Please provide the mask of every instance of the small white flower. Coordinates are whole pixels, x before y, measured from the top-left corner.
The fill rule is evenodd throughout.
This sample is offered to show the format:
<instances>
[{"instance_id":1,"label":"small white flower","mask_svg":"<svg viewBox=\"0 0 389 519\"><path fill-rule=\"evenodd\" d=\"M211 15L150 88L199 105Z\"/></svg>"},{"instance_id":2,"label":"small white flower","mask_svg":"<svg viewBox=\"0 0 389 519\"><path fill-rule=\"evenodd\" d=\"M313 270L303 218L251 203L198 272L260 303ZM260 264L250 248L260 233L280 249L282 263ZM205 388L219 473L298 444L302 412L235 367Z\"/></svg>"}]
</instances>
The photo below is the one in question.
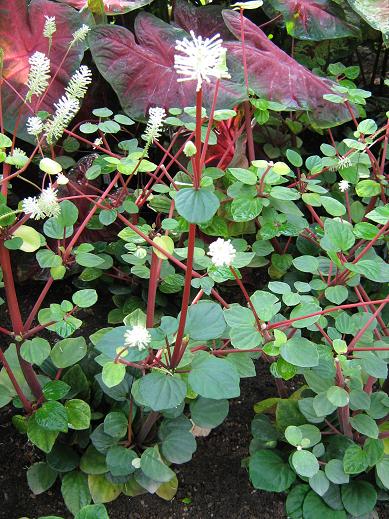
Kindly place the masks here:
<instances>
[{"instance_id":1,"label":"small white flower","mask_svg":"<svg viewBox=\"0 0 389 519\"><path fill-rule=\"evenodd\" d=\"M347 168L351 166L352 165L351 161L349 157L341 157L338 161L337 168L340 169Z\"/></svg>"},{"instance_id":2,"label":"small white flower","mask_svg":"<svg viewBox=\"0 0 389 519\"><path fill-rule=\"evenodd\" d=\"M59 173L57 176L56 183L57 181L57 185L64 185L68 184L69 180L63 173Z\"/></svg>"},{"instance_id":3,"label":"small white flower","mask_svg":"<svg viewBox=\"0 0 389 519\"><path fill-rule=\"evenodd\" d=\"M56 110L53 118L46 122L45 128L47 141L50 145L51 144L62 136L63 132L79 110L80 104L78 100L64 95L58 102L54 104Z\"/></svg>"},{"instance_id":4,"label":"small white flower","mask_svg":"<svg viewBox=\"0 0 389 519\"><path fill-rule=\"evenodd\" d=\"M49 83L50 77L50 61L48 57L43 53L39 52L35 52L29 59L30 68L26 84L29 89L26 98L29 102L34 94L35 95L39 96L45 91Z\"/></svg>"},{"instance_id":5,"label":"small white flower","mask_svg":"<svg viewBox=\"0 0 389 519\"><path fill-rule=\"evenodd\" d=\"M84 41L87 35L90 30L90 28L88 25L84 24L78 29L78 30L73 33L73 38L71 44L72 45L77 42L81 42Z\"/></svg>"},{"instance_id":6,"label":"small white flower","mask_svg":"<svg viewBox=\"0 0 389 519\"><path fill-rule=\"evenodd\" d=\"M99 138L96 138L93 142L94 146L91 147L94 149L96 149L97 146L101 146L103 144L103 140L100 136Z\"/></svg>"},{"instance_id":7,"label":"small white flower","mask_svg":"<svg viewBox=\"0 0 389 519\"><path fill-rule=\"evenodd\" d=\"M346 180L341 180L338 184L339 190L342 192L348 191L350 183Z\"/></svg>"},{"instance_id":8,"label":"small white flower","mask_svg":"<svg viewBox=\"0 0 389 519\"><path fill-rule=\"evenodd\" d=\"M149 108L149 119L144 133L141 137L149 143L151 143L156 140L160 137L164 119L166 117L166 113L164 109L159 107Z\"/></svg>"},{"instance_id":9,"label":"small white flower","mask_svg":"<svg viewBox=\"0 0 389 519\"><path fill-rule=\"evenodd\" d=\"M56 31L56 25L55 16L51 17L45 15L45 22L43 32L43 36L50 39L51 40L53 35Z\"/></svg>"},{"instance_id":10,"label":"small white flower","mask_svg":"<svg viewBox=\"0 0 389 519\"><path fill-rule=\"evenodd\" d=\"M46 157L42 159L41 158L39 165L39 167L42 171L51 175L55 175L59 174L62 170L62 166L56 161L55 161L50 158Z\"/></svg>"},{"instance_id":11,"label":"small white flower","mask_svg":"<svg viewBox=\"0 0 389 519\"><path fill-rule=\"evenodd\" d=\"M65 90L69 98L81 99L85 96L88 86L92 80L92 72L87 66L83 65L73 74Z\"/></svg>"},{"instance_id":12,"label":"small white flower","mask_svg":"<svg viewBox=\"0 0 389 519\"><path fill-rule=\"evenodd\" d=\"M299 445L295 448L297 448L297 451L301 451L302 449L303 448Z\"/></svg>"},{"instance_id":13,"label":"small white flower","mask_svg":"<svg viewBox=\"0 0 389 519\"><path fill-rule=\"evenodd\" d=\"M144 327L140 325L136 325L132 327L132 329L127 331L124 336L125 347L126 346L130 348L137 348L140 350L146 349L151 341L151 336L148 330Z\"/></svg>"},{"instance_id":14,"label":"small white flower","mask_svg":"<svg viewBox=\"0 0 389 519\"><path fill-rule=\"evenodd\" d=\"M176 41L176 47L175 62L174 66L177 74L183 76L177 79L178 82L197 80L197 84L196 91L201 89L203 81L210 82L210 75L219 79L226 78L230 78L226 65L226 49L222 47L222 41L219 34L217 34L211 38L204 39L200 36L196 37L193 31L189 31L192 39L185 38L180 41Z\"/></svg>"},{"instance_id":15,"label":"small white flower","mask_svg":"<svg viewBox=\"0 0 389 519\"><path fill-rule=\"evenodd\" d=\"M236 255L236 251L232 244L231 245L231 240L225 240L219 237L217 240L210 244L208 254L211 258L213 264L218 267L227 266L231 265Z\"/></svg>"},{"instance_id":16,"label":"small white flower","mask_svg":"<svg viewBox=\"0 0 389 519\"><path fill-rule=\"evenodd\" d=\"M36 137L40 135L43 130L43 120L36 116L32 116L34 117L29 117L26 124L27 129L27 133Z\"/></svg>"},{"instance_id":17,"label":"small white flower","mask_svg":"<svg viewBox=\"0 0 389 519\"><path fill-rule=\"evenodd\" d=\"M60 215L60 206L58 202L57 194L57 190L53 189L50 184L50 186L44 189L38 199L38 204L42 211L48 217L52 217Z\"/></svg>"},{"instance_id":18,"label":"small white flower","mask_svg":"<svg viewBox=\"0 0 389 519\"><path fill-rule=\"evenodd\" d=\"M37 220L38 220L42 219L46 217L46 215L40 206L37 197L29 197L23 200L22 201L22 209L24 213L30 215L30 218Z\"/></svg>"}]
</instances>

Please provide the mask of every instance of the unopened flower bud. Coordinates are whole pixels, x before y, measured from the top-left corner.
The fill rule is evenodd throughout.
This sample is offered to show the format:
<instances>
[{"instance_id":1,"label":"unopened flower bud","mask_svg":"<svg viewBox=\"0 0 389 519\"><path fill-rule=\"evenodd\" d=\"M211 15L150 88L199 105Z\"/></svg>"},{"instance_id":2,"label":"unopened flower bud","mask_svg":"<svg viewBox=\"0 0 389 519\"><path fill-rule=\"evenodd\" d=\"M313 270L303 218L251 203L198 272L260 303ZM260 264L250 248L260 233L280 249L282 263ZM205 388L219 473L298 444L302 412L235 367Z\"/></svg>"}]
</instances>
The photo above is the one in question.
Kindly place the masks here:
<instances>
[{"instance_id":1,"label":"unopened flower bud","mask_svg":"<svg viewBox=\"0 0 389 519\"><path fill-rule=\"evenodd\" d=\"M194 156L197 152L197 148L196 147L192 141L188 141L185 145L183 152L186 155L184 156L190 157Z\"/></svg>"},{"instance_id":2,"label":"unopened flower bud","mask_svg":"<svg viewBox=\"0 0 389 519\"><path fill-rule=\"evenodd\" d=\"M50 175L58 175L62 170L62 166L57 162L47 157L41 160L39 164L39 168L44 172Z\"/></svg>"}]
</instances>

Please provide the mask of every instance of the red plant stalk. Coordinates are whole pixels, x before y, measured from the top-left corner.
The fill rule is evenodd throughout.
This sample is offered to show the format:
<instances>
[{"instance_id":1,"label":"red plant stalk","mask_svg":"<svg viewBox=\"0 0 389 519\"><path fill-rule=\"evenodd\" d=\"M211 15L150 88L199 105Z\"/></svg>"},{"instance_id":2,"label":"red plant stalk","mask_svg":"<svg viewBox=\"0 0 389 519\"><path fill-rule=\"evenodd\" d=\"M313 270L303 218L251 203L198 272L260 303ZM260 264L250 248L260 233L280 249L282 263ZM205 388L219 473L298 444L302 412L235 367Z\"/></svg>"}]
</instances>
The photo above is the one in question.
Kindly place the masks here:
<instances>
[{"instance_id":1,"label":"red plant stalk","mask_svg":"<svg viewBox=\"0 0 389 519\"><path fill-rule=\"evenodd\" d=\"M152 328L154 325L154 317L155 309L156 295L158 284L159 277L162 263L162 259L158 258L158 257L153 250L152 252L150 270L150 277L148 291L147 307L146 326L148 328Z\"/></svg>"},{"instance_id":2,"label":"red plant stalk","mask_svg":"<svg viewBox=\"0 0 389 519\"><path fill-rule=\"evenodd\" d=\"M202 89L201 87L196 96L196 119L195 140L196 152L193 163L194 169L194 188L199 190L200 186L202 169L201 164L202 145L201 140L202 118ZM213 124L211 118L209 121L209 125Z\"/></svg>"},{"instance_id":3,"label":"red plant stalk","mask_svg":"<svg viewBox=\"0 0 389 519\"><path fill-rule=\"evenodd\" d=\"M185 277L180 317L177 334L170 365L173 369L177 367L185 351L186 346L186 342L183 341L190 296L192 275L194 259L194 254L196 231L196 224L191 223L189 226L188 247L188 251ZM202 126L202 87L197 91L196 98L196 121L195 138L196 154L193 161L194 176L193 183L195 189L200 189L202 166L201 130ZM215 90L214 99L218 92ZM212 124L211 117L208 125Z\"/></svg>"},{"instance_id":4,"label":"red plant stalk","mask_svg":"<svg viewBox=\"0 0 389 519\"><path fill-rule=\"evenodd\" d=\"M385 300L384 302L380 304L380 305L365 324L354 337L349 344L348 348L350 349L354 348L356 344L366 331L372 323L380 313L387 303ZM366 305L366 302L362 304Z\"/></svg>"},{"instance_id":5,"label":"red plant stalk","mask_svg":"<svg viewBox=\"0 0 389 519\"><path fill-rule=\"evenodd\" d=\"M267 329L269 330L277 328L286 327L294 322L311 317L322 315L329 313L335 312L339 310L356 308L361 306L365 306L367 304L364 302L360 302L358 303L353 303L341 305L335 307L327 308L327 309L302 316L278 322L273 324L269 324ZM387 304L389 301L389 297L388 298L372 301L371 300L371 304L383 304L381 303Z\"/></svg>"},{"instance_id":6,"label":"red plant stalk","mask_svg":"<svg viewBox=\"0 0 389 519\"><path fill-rule=\"evenodd\" d=\"M2 241L0 243L0 263L3 274L3 278L7 304L13 330L15 336L22 336L23 327L23 323L21 315L15 287L9 252ZM22 343L19 339L16 344L18 359L25 378L29 386L35 397L39 399L42 395L41 386L32 365L24 360L20 354L20 348Z\"/></svg>"},{"instance_id":7,"label":"red plant stalk","mask_svg":"<svg viewBox=\"0 0 389 519\"><path fill-rule=\"evenodd\" d=\"M27 398L24 394L13 372L11 367L9 365L1 348L0 349L0 361L3 365L12 384L26 412L29 413L31 412L32 408L31 404Z\"/></svg>"},{"instance_id":8,"label":"red plant stalk","mask_svg":"<svg viewBox=\"0 0 389 519\"><path fill-rule=\"evenodd\" d=\"M96 202L85 219L82 223L77 231L71 240L64 253L63 258L64 264L72 252L74 246L77 242L80 236L100 205ZM53 282L53 278L51 276L47 281L42 291L28 317L24 325L23 330L27 332L30 328L32 323L42 304ZM104 192L99 199L100 204L109 194L112 189L115 185L121 173L117 173L109 184Z\"/></svg>"},{"instance_id":9,"label":"red plant stalk","mask_svg":"<svg viewBox=\"0 0 389 519\"><path fill-rule=\"evenodd\" d=\"M185 276L185 280L181 308L180 319L171 362L170 367L174 369L179 363L185 350L182 351L184 332L189 303L191 287L194 253L195 240L196 234L196 224L189 224L189 230L188 247L187 268Z\"/></svg>"},{"instance_id":10,"label":"red plant stalk","mask_svg":"<svg viewBox=\"0 0 389 519\"><path fill-rule=\"evenodd\" d=\"M349 421L350 415L349 405L346 406L338 408L338 413L339 423L342 431L347 437L353 438L353 435L351 425ZM336 358L336 377L338 386L344 388L345 384L344 378L339 362Z\"/></svg>"},{"instance_id":11,"label":"red plant stalk","mask_svg":"<svg viewBox=\"0 0 389 519\"><path fill-rule=\"evenodd\" d=\"M244 285L235 269L231 266L230 265L230 270L234 277L245 298L245 299L253 314L255 318L256 323L258 330L259 333L261 333L261 322L260 317L259 317L247 291Z\"/></svg>"},{"instance_id":12,"label":"red plant stalk","mask_svg":"<svg viewBox=\"0 0 389 519\"><path fill-rule=\"evenodd\" d=\"M249 101L245 101L243 104L245 117L245 125L247 137L247 141L248 155L249 161L252 162L255 158L254 142L252 129L251 122L251 109ZM247 59L245 42L244 23L244 10L241 6L240 11L241 37L243 61L244 77L246 89L248 94L249 89Z\"/></svg>"}]
</instances>

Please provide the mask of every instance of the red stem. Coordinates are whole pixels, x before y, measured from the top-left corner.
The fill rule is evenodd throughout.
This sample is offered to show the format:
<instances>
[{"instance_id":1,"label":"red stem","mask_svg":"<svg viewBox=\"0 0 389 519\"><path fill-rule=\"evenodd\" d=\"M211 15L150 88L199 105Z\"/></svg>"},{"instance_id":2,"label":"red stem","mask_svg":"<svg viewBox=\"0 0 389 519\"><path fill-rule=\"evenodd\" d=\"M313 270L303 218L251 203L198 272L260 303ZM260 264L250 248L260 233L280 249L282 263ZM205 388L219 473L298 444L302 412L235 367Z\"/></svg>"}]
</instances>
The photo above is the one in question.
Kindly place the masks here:
<instances>
[{"instance_id":1,"label":"red stem","mask_svg":"<svg viewBox=\"0 0 389 519\"><path fill-rule=\"evenodd\" d=\"M152 251L151 259L150 272L150 276L148 293L147 306L146 327L151 329L154 325L154 316L155 310L156 294L158 283L159 276L162 263L162 259L158 258L158 256Z\"/></svg>"},{"instance_id":2,"label":"red stem","mask_svg":"<svg viewBox=\"0 0 389 519\"><path fill-rule=\"evenodd\" d=\"M5 355L0 347L0 361L3 365L19 398L21 401L26 412L29 413L31 412L32 408L31 404L27 398L24 394L10 366L7 361Z\"/></svg>"},{"instance_id":3,"label":"red stem","mask_svg":"<svg viewBox=\"0 0 389 519\"><path fill-rule=\"evenodd\" d=\"M7 304L12 325L15 336L21 336L23 329L23 324L16 292L11 264L9 250L5 247L3 242L0 242L0 263L3 274L3 278ZM19 363L25 378L35 397L39 399L42 395L41 385L31 364L27 362L21 357L20 352L21 342L17 340L16 345Z\"/></svg>"},{"instance_id":4,"label":"red stem","mask_svg":"<svg viewBox=\"0 0 389 519\"><path fill-rule=\"evenodd\" d=\"M182 346L187 315L191 288L192 272L193 268L194 252L196 232L196 224L189 224L189 230L188 245L187 270L186 270L184 287L182 299L180 319L177 334L170 367L173 368L177 367L183 355Z\"/></svg>"}]
</instances>

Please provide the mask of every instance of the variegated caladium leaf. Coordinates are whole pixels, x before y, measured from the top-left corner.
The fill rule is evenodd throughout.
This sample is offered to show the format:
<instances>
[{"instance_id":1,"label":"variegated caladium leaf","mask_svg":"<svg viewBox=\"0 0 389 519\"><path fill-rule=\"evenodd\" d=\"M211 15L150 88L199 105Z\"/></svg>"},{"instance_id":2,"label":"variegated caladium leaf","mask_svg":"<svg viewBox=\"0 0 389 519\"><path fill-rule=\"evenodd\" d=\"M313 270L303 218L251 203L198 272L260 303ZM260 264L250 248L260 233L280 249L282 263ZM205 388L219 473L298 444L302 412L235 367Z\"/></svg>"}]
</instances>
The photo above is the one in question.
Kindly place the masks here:
<instances>
[{"instance_id":1,"label":"variegated caladium leaf","mask_svg":"<svg viewBox=\"0 0 389 519\"><path fill-rule=\"evenodd\" d=\"M285 22L288 33L295 38L318 41L358 35L358 29L344 20L342 14L340 7L330 0L268 0L274 10L282 14Z\"/></svg>"},{"instance_id":2,"label":"variegated caladium leaf","mask_svg":"<svg viewBox=\"0 0 389 519\"><path fill-rule=\"evenodd\" d=\"M72 74L80 65L84 52L85 44L81 42L74 44L68 52L69 46L72 39L72 34L84 24L91 24L91 16L87 13L81 14L71 7L47 0L33 0L28 7L25 0L15 0L11 2L0 0L0 44L4 53L2 95L4 125L9 132L13 132L17 121L17 133L19 137L32 142L32 136L27 134L25 126L26 120L37 110L52 112L54 104L64 94L66 86ZM26 83L30 67L28 58L38 51L49 56L51 65L51 77L55 77L41 103L37 97L33 97L31 105L23 103L28 90ZM55 17L57 29L53 36L49 53L49 40L42 34L46 17Z\"/></svg>"},{"instance_id":3,"label":"variegated caladium leaf","mask_svg":"<svg viewBox=\"0 0 389 519\"><path fill-rule=\"evenodd\" d=\"M338 125L350 119L349 113L343 105L331 103L323 99L323 95L333 93L334 82L328 79L319 77L308 70L270 41L264 32L248 19L244 17L244 33L249 85L256 93L262 97L282 104L290 110L306 110L309 114L312 121L320 127L329 127ZM224 20L235 37L240 38L241 30L240 14L226 9L223 13ZM241 42L226 42L227 53L237 58L243 63L243 47Z\"/></svg>"},{"instance_id":4,"label":"variegated caladium leaf","mask_svg":"<svg viewBox=\"0 0 389 519\"><path fill-rule=\"evenodd\" d=\"M124 110L132 117L141 118L146 114L150 106L160 106L164 108L194 106L196 85L192 82L177 82L178 77L174 67L175 42L189 35L182 29L168 24L150 14L142 12L136 17L134 34L123 27L111 26L99 26L94 29L89 37L91 51L95 62L103 77L111 84L118 96ZM227 59L227 63L232 80L221 80L218 98L218 107L231 108L245 99L246 95L242 81L242 67L233 57ZM212 102L215 82L204 83L204 106L209 107Z\"/></svg>"},{"instance_id":5,"label":"variegated caladium leaf","mask_svg":"<svg viewBox=\"0 0 389 519\"><path fill-rule=\"evenodd\" d=\"M143 7L153 2L155 0L103 0L104 8L106 15L117 15L124 14L129 12ZM61 2L69 5L79 10L86 9L88 6L88 0L61 0Z\"/></svg>"}]
</instances>

